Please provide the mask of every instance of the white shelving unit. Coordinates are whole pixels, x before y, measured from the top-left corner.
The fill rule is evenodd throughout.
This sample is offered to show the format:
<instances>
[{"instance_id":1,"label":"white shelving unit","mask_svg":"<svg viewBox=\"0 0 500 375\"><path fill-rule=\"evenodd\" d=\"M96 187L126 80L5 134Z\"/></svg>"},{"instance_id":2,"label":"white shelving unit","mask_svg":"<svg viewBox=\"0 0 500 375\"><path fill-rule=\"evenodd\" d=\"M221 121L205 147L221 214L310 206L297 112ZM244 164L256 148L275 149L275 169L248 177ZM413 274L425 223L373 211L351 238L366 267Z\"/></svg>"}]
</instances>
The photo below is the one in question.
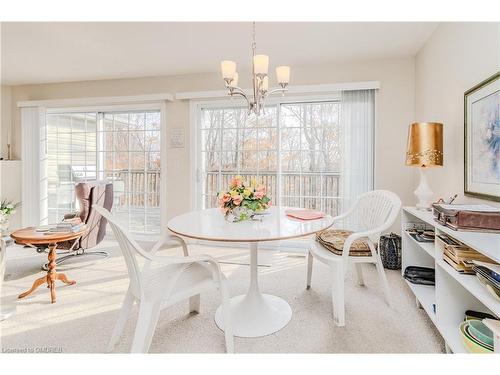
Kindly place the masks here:
<instances>
[{"instance_id":1,"label":"white shelving unit","mask_svg":"<svg viewBox=\"0 0 500 375\"><path fill-rule=\"evenodd\" d=\"M455 231L434 221L432 213L418 210L412 207L404 207L402 215L402 272L408 265L430 267L436 269L436 281L435 286L426 286L407 283L416 297L417 306L424 309L444 339L448 350L454 353L467 353L459 333L459 324L463 321L465 310L472 310L486 312L500 318L500 302L487 292L474 275L468 275L460 274L443 260L443 243L437 238L438 234L445 234L467 245L500 264L500 234L477 232ZM416 225L422 227L433 228L436 234L436 241L432 243L420 243L413 239L405 230Z\"/></svg>"}]
</instances>

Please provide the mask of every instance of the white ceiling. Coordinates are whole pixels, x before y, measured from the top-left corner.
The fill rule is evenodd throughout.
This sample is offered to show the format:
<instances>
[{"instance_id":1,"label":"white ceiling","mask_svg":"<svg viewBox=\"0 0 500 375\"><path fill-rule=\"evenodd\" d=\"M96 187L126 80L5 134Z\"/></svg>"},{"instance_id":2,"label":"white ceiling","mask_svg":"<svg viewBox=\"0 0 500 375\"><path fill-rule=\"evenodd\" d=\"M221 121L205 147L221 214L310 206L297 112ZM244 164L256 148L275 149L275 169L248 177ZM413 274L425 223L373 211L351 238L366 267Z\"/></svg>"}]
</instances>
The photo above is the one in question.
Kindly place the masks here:
<instances>
[{"instance_id":1,"label":"white ceiling","mask_svg":"<svg viewBox=\"0 0 500 375\"><path fill-rule=\"evenodd\" d=\"M1 43L2 84L12 85L34 83L73 81L210 72L218 71L220 59L232 59L238 62L240 69L248 68L250 61L251 23L191 22L132 23L128 22L45 23L2 23ZM313 23L269 22L257 24L257 52L270 54L271 65L290 65L294 66L313 65L337 61L391 58L414 56L437 26L437 23Z\"/></svg>"}]
</instances>

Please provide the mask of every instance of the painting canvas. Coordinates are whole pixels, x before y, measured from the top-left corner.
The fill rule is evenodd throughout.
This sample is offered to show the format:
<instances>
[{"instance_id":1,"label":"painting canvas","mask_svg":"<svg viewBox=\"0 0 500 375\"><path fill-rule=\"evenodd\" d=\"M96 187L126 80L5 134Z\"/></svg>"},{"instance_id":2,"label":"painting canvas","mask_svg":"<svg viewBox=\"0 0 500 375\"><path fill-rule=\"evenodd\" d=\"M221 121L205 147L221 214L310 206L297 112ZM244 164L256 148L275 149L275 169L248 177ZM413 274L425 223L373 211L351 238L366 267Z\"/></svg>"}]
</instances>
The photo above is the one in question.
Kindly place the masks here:
<instances>
[{"instance_id":1,"label":"painting canvas","mask_svg":"<svg viewBox=\"0 0 500 375\"><path fill-rule=\"evenodd\" d=\"M465 194L491 200L500 201L500 88L499 73L476 86L465 93Z\"/></svg>"}]
</instances>

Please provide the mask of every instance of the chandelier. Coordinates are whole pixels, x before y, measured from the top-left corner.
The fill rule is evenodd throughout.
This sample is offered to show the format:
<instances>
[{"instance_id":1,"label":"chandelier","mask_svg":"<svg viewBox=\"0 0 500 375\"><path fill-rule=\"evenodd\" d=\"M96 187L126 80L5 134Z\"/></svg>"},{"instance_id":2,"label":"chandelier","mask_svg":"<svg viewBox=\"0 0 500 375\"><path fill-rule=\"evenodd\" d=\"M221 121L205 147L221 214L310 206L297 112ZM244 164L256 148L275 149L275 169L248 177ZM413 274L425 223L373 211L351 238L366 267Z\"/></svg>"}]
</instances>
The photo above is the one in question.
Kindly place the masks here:
<instances>
[{"instance_id":1,"label":"chandelier","mask_svg":"<svg viewBox=\"0 0 500 375\"><path fill-rule=\"evenodd\" d=\"M268 74L269 60L269 56L261 54L256 54L255 27L255 22L253 22L252 45L252 83L253 93L250 97L238 85L238 75L236 62L228 60L221 61L221 70L225 85L228 90L228 95L232 97L238 95L246 99L248 106L248 112L250 115L253 111L258 117L264 108L266 98L271 95L278 92L283 95L287 91L290 75L290 66L278 66L276 69L277 82L280 87L273 89L269 89L269 78Z\"/></svg>"}]
</instances>

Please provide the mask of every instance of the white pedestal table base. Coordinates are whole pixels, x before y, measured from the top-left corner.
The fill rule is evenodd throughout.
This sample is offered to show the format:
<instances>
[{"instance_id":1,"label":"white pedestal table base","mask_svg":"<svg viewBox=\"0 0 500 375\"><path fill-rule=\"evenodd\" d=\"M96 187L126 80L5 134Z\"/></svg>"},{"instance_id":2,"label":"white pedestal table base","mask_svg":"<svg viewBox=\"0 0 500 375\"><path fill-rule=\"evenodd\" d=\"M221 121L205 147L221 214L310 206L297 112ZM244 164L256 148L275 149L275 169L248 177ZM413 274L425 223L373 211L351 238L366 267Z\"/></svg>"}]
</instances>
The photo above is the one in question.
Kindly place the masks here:
<instances>
[{"instance_id":1,"label":"white pedestal table base","mask_svg":"<svg viewBox=\"0 0 500 375\"><path fill-rule=\"evenodd\" d=\"M231 315L234 335L238 337L259 337L268 335L278 331L287 325L291 319L292 311L288 303L284 300L275 296L261 293L258 286L257 253L258 249L256 241L250 244L250 265L251 273L250 288L246 295L239 295L231 299ZM215 321L218 327L223 330L224 324L221 306L216 310Z\"/></svg>"}]
</instances>

